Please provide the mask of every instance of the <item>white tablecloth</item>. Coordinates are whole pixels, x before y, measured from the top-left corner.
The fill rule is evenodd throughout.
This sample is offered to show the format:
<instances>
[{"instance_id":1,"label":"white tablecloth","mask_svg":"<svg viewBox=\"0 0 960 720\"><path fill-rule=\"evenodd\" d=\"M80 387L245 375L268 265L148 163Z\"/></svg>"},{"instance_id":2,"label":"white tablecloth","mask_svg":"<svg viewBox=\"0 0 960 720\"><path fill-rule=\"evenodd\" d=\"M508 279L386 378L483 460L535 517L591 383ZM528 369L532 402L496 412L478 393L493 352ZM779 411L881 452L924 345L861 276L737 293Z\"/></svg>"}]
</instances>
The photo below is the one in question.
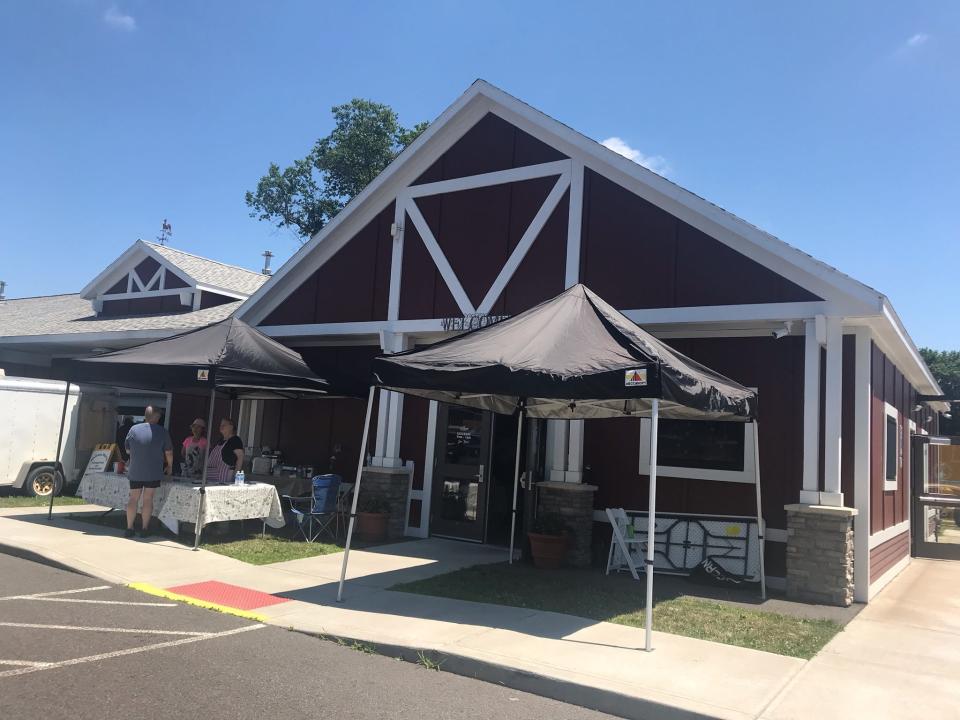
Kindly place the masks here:
<instances>
[{"instance_id":1,"label":"white tablecloth","mask_svg":"<svg viewBox=\"0 0 960 720\"><path fill-rule=\"evenodd\" d=\"M200 527L213 522L250 519L263 519L266 524L275 528L283 527L285 523L278 493L272 485L260 483L249 483L242 485L211 485L206 488ZM174 532L178 532L179 522L196 523L201 488L189 481L172 479L163 481L155 493L153 514ZM87 502L117 509L125 508L129 498L129 476L108 472L89 475L81 481L77 493Z\"/></svg>"}]
</instances>

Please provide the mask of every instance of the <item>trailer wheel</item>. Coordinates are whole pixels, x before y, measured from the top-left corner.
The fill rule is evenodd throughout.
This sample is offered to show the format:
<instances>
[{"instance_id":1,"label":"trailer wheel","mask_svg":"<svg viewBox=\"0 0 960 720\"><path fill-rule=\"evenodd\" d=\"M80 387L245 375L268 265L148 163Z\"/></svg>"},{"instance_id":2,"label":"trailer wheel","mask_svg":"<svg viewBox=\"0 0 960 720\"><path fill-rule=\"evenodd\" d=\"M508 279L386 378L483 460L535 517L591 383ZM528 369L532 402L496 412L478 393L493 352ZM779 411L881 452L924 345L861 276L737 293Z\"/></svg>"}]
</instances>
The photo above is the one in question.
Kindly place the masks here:
<instances>
[{"instance_id":1,"label":"trailer wheel","mask_svg":"<svg viewBox=\"0 0 960 720\"><path fill-rule=\"evenodd\" d=\"M23 486L25 494L36 497L48 497L54 490L58 495L62 491L63 485L63 475L51 466L40 466L35 468L29 473Z\"/></svg>"}]
</instances>

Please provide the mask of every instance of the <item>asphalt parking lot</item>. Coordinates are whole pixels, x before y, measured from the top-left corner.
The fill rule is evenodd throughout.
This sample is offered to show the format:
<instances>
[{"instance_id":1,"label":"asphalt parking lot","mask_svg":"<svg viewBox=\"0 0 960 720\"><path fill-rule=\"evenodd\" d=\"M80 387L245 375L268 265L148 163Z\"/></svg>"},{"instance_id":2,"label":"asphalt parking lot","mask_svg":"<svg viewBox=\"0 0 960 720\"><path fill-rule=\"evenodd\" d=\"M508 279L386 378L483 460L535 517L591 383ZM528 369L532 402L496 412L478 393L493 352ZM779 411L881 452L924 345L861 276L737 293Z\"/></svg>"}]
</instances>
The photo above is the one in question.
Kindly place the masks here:
<instances>
[{"instance_id":1,"label":"asphalt parking lot","mask_svg":"<svg viewBox=\"0 0 960 720\"><path fill-rule=\"evenodd\" d=\"M233 616L177 603L81 575L0 553L0 717L90 720L152 716L236 720L293 717L392 718L418 720L424 718L596 719L608 716L582 708L357 650Z\"/></svg>"}]
</instances>

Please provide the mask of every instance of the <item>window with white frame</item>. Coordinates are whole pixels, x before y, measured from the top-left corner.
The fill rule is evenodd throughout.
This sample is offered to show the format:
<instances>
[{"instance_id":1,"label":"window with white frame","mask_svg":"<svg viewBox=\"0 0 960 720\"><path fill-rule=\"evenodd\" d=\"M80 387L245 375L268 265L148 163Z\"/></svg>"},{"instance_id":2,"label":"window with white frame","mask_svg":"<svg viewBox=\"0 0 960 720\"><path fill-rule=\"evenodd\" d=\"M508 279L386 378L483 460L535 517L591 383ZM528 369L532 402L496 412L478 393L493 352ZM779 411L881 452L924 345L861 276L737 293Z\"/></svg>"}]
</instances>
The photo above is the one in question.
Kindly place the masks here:
<instances>
[{"instance_id":1,"label":"window with white frame","mask_svg":"<svg viewBox=\"0 0 960 720\"><path fill-rule=\"evenodd\" d=\"M889 403L885 403L884 424L884 491L893 491L897 489L902 467L902 441L900 415L898 410Z\"/></svg>"},{"instance_id":2,"label":"window with white frame","mask_svg":"<svg viewBox=\"0 0 960 720\"><path fill-rule=\"evenodd\" d=\"M657 472L669 477L754 483L754 427L749 423L692 420L660 420L658 425ZM639 463L641 467L649 466L650 433L651 421L645 418L642 422Z\"/></svg>"}]
</instances>

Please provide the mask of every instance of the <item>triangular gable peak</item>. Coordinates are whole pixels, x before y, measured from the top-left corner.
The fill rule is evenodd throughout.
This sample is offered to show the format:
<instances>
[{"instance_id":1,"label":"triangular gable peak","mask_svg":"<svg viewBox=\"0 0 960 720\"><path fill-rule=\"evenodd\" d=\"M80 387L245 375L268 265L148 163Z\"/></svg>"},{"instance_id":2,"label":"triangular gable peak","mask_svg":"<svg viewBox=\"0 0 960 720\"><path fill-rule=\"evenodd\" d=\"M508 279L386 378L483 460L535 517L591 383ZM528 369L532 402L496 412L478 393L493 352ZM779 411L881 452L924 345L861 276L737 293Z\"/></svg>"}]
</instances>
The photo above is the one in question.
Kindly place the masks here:
<instances>
[{"instance_id":1,"label":"triangular gable peak","mask_svg":"<svg viewBox=\"0 0 960 720\"><path fill-rule=\"evenodd\" d=\"M831 308L844 315L872 315L882 311L882 295L754 227L482 81L477 81L332 221L299 250L238 312L243 319L265 326L277 326L277 334L308 332L322 325L364 323L371 332L415 321L435 321L459 315L516 313L578 281L585 283L642 323L681 321L680 308L707 309L699 314L720 320L769 315L771 306L809 316ZM742 309L728 318L719 309L733 306ZM744 313L742 306L767 308Z\"/></svg>"},{"instance_id":2,"label":"triangular gable peak","mask_svg":"<svg viewBox=\"0 0 960 720\"><path fill-rule=\"evenodd\" d=\"M194 256L190 254L138 240L88 284L80 293L81 297L91 302L94 312L99 316L149 315L197 310L245 299L266 280L255 273ZM225 277L225 282L210 282L210 277ZM233 282L229 279L236 274L242 282ZM216 269L224 268L218 275Z\"/></svg>"}]
</instances>

